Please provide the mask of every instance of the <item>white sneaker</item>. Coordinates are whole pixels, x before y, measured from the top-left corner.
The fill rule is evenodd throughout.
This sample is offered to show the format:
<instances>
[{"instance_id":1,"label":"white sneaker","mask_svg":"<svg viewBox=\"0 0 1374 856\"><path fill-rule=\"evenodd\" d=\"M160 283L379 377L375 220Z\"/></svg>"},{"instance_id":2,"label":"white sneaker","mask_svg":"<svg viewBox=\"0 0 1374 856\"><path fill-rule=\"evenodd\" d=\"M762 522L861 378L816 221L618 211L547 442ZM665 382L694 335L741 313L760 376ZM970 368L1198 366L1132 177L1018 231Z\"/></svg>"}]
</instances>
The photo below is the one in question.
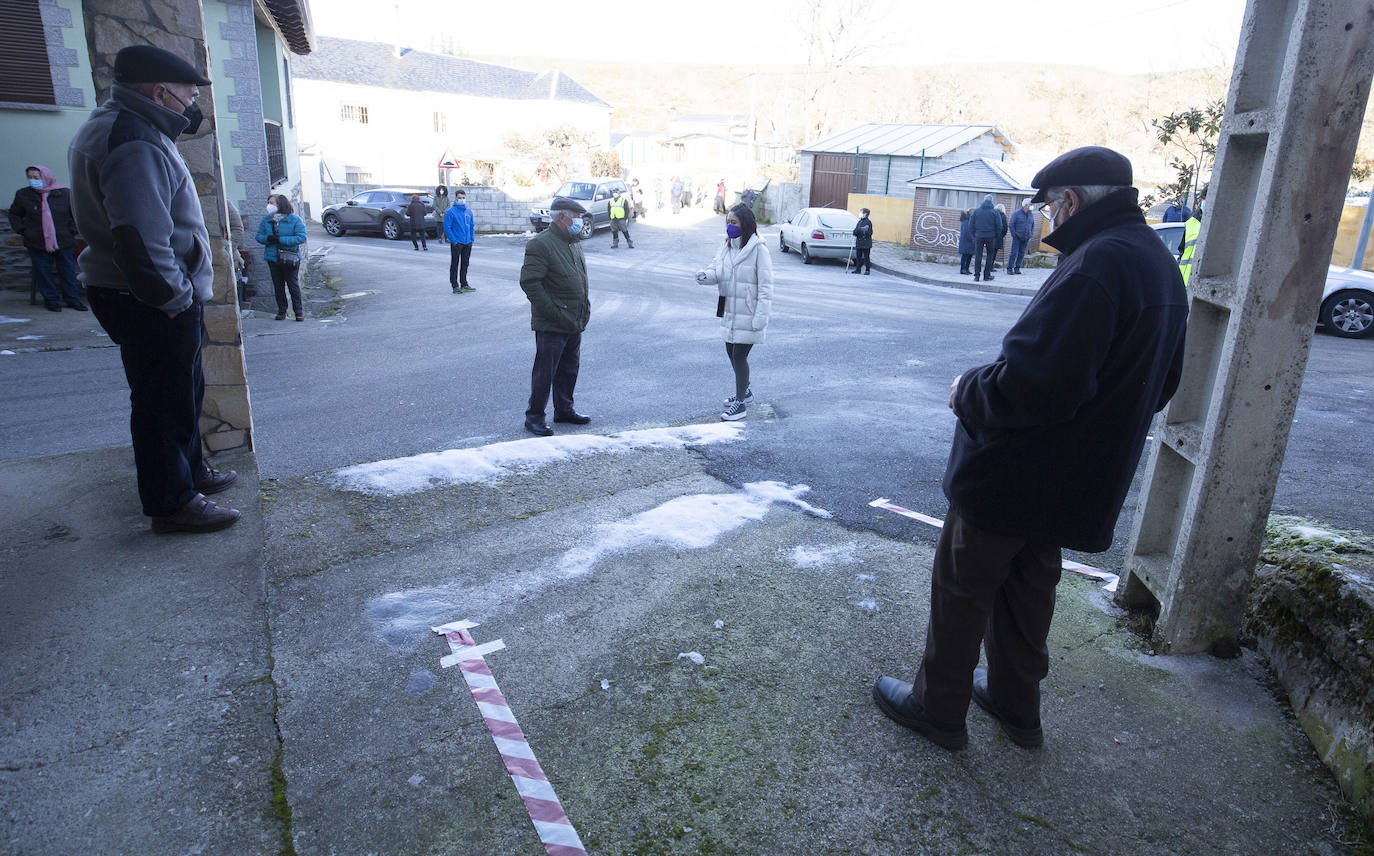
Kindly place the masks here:
<instances>
[{"instance_id":1,"label":"white sneaker","mask_svg":"<svg viewBox=\"0 0 1374 856\"><path fill-rule=\"evenodd\" d=\"M747 409L745 403L738 401L731 401L721 414L721 419L725 421L735 421L745 418Z\"/></svg>"},{"instance_id":2,"label":"white sneaker","mask_svg":"<svg viewBox=\"0 0 1374 856\"><path fill-rule=\"evenodd\" d=\"M743 401L745 405L752 403L754 398L751 388L747 388ZM736 401L736 397L732 395L722 402L727 406Z\"/></svg>"}]
</instances>

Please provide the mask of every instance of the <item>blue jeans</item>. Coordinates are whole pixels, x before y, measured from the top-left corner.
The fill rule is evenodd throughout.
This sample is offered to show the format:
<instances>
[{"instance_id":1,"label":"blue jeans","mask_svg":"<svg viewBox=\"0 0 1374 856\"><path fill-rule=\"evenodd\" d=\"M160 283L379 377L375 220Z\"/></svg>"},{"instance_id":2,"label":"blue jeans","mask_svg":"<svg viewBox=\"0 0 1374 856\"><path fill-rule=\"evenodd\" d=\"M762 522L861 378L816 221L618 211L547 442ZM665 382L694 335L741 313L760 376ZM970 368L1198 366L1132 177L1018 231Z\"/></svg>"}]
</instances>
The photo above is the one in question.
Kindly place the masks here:
<instances>
[{"instance_id":1,"label":"blue jeans","mask_svg":"<svg viewBox=\"0 0 1374 856\"><path fill-rule=\"evenodd\" d=\"M532 370L531 393L526 413L526 421L543 421L551 390L553 399L555 417L574 414L573 396L580 365L580 349L581 333L535 331L536 345L536 354Z\"/></svg>"},{"instance_id":2,"label":"blue jeans","mask_svg":"<svg viewBox=\"0 0 1374 856\"><path fill-rule=\"evenodd\" d=\"M197 302L173 318L137 300L129 293L106 288L88 289L89 308L120 350L131 398L130 428L143 514L150 516L166 516L175 513L195 496L194 479L204 473L199 425L204 389L201 357L203 306Z\"/></svg>"},{"instance_id":3,"label":"blue jeans","mask_svg":"<svg viewBox=\"0 0 1374 856\"><path fill-rule=\"evenodd\" d=\"M32 276L47 303L53 304L65 301L69 305L81 304L80 285L76 276L73 253L70 248L60 249L51 253L28 248L32 266ZM52 263L56 261L61 282L61 296L52 274Z\"/></svg>"},{"instance_id":4,"label":"blue jeans","mask_svg":"<svg viewBox=\"0 0 1374 856\"><path fill-rule=\"evenodd\" d=\"M1028 245L1028 241L1024 241L1018 238L1013 237L1010 254L1007 263L1007 271L1020 271L1024 260Z\"/></svg>"}]
</instances>

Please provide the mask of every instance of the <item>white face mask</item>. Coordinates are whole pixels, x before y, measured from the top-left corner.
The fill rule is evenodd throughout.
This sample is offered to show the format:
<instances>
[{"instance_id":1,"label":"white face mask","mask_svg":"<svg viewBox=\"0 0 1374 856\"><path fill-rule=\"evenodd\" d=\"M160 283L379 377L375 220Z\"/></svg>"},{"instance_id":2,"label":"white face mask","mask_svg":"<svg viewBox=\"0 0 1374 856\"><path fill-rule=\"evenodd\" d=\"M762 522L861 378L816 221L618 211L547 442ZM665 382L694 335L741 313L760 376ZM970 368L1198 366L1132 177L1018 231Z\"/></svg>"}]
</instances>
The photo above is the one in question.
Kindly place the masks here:
<instances>
[{"instance_id":1,"label":"white face mask","mask_svg":"<svg viewBox=\"0 0 1374 856\"><path fill-rule=\"evenodd\" d=\"M274 215L278 213L278 207L274 204L269 204L265 205L265 210L268 215Z\"/></svg>"}]
</instances>

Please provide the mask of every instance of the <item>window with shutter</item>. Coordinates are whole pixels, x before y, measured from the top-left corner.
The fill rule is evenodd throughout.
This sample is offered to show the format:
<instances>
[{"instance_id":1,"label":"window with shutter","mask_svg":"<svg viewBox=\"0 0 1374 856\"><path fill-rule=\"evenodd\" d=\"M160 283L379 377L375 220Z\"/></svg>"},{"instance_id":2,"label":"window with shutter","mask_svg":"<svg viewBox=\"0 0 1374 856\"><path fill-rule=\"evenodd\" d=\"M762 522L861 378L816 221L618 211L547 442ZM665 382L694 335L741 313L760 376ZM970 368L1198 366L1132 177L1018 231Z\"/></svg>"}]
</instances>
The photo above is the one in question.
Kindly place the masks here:
<instances>
[{"instance_id":1,"label":"window with shutter","mask_svg":"<svg viewBox=\"0 0 1374 856\"><path fill-rule=\"evenodd\" d=\"M6 23L0 30L0 102L52 105L56 103L46 40L38 0L0 0L0 20Z\"/></svg>"}]
</instances>

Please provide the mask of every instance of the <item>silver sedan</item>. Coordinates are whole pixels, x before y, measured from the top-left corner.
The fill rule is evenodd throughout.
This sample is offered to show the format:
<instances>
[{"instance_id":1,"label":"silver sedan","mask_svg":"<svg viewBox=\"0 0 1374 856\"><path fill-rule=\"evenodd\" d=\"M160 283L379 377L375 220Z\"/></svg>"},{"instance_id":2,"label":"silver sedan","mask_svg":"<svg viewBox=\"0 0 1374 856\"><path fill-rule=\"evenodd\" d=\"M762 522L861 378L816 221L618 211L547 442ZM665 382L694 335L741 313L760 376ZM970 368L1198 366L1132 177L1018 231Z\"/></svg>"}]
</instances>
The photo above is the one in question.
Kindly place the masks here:
<instances>
[{"instance_id":1,"label":"silver sedan","mask_svg":"<svg viewBox=\"0 0 1374 856\"><path fill-rule=\"evenodd\" d=\"M803 208L780 226L779 247L783 254L795 248L805 264L810 264L813 258L849 259L856 243L853 231L859 219L846 210L830 208Z\"/></svg>"}]
</instances>

